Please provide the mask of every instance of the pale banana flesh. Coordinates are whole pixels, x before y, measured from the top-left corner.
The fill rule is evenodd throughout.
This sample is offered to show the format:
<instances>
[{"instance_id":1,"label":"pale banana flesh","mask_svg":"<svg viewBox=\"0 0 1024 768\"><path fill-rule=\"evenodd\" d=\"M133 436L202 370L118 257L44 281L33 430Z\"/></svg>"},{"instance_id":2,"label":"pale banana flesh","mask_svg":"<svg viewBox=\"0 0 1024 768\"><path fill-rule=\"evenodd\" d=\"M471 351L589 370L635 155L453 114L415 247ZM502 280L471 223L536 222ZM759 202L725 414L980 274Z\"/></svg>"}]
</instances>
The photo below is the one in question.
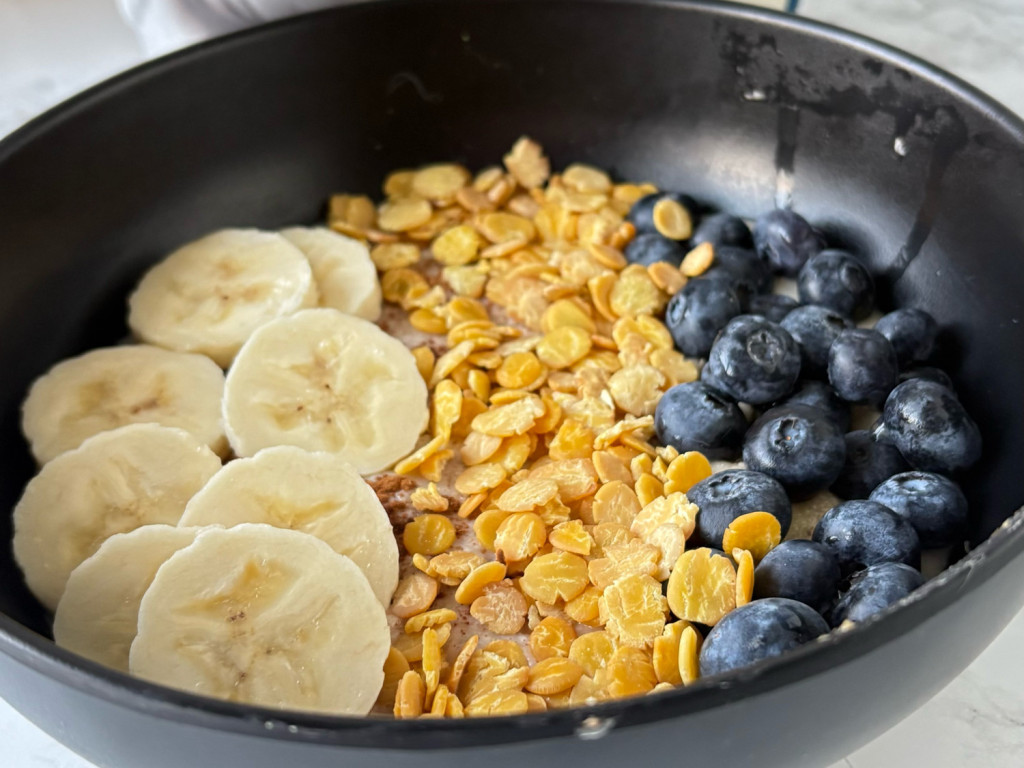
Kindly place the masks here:
<instances>
[{"instance_id":1,"label":"pale banana flesh","mask_svg":"<svg viewBox=\"0 0 1024 768\"><path fill-rule=\"evenodd\" d=\"M356 715L368 714L383 684L383 664L391 645L386 615L358 566L314 536L264 525L245 524L230 529L210 528L201 531L192 545L177 552L161 566L140 604L138 632L130 651L130 671L143 679L198 694L270 707Z\"/></svg>"},{"instance_id":2,"label":"pale banana flesh","mask_svg":"<svg viewBox=\"0 0 1024 768\"><path fill-rule=\"evenodd\" d=\"M323 540L337 552L347 556L362 570L382 605L388 605L398 581L398 549L390 521L376 494L352 466L337 454L313 452L290 446L278 446L260 451L254 457L232 461L213 477L189 502L179 523L183 526L202 526L214 524L230 527L244 523L264 523L277 527L305 532Z\"/></svg>"},{"instance_id":3,"label":"pale banana flesh","mask_svg":"<svg viewBox=\"0 0 1024 768\"><path fill-rule=\"evenodd\" d=\"M295 227L281 230L281 235L302 251L309 261L319 293L319 306L332 308L374 322L380 318L382 306L382 294L376 268L364 243L321 227L306 228Z\"/></svg>"},{"instance_id":4,"label":"pale banana flesh","mask_svg":"<svg viewBox=\"0 0 1024 768\"><path fill-rule=\"evenodd\" d=\"M184 245L149 270L129 299L129 325L138 338L156 345L179 351L206 354L222 367L227 367L247 338L262 324L305 307L316 307L319 298L310 263L302 252L279 233L247 229L224 229Z\"/></svg>"},{"instance_id":5,"label":"pale banana flesh","mask_svg":"<svg viewBox=\"0 0 1024 768\"><path fill-rule=\"evenodd\" d=\"M227 453L227 443L221 423L221 405L224 387L224 373L206 356L175 352L148 345L124 345L97 349L59 363L34 382L23 405L22 429L38 462L44 464L65 451L75 448L94 435L132 423L153 423L184 429L219 454Z\"/></svg>"},{"instance_id":6,"label":"pale banana flesh","mask_svg":"<svg viewBox=\"0 0 1024 768\"><path fill-rule=\"evenodd\" d=\"M355 466L362 475L383 470L412 451L428 420L427 389L408 348L372 323L326 308L305 310L262 326L247 340L227 376L223 406L225 431L237 456L251 456L261 449L277 445L292 445L310 450L336 453Z\"/></svg>"},{"instance_id":7,"label":"pale banana flesh","mask_svg":"<svg viewBox=\"0 0 1024 768\"><path fill-rule=\"evenodd\" d=\"M184 430L152 424L133 424L95 436L46 464L27 486L14 511L14 555L33 594L51 611L56 608L71 572L95 552L108 537L151 524L176 525L189 499L222 467L219 457Z\"/></svg>"},{"instance_id":8,"label":"pale banana flesh","mask_svg":"<svg viewBox=\"0 0 1024 768\"><path fill-rule=\"evenodd\" d=\"M129 649L137 633L139 603L159 568L172 554L190 545L195 539L198 529L158 525L144 525L128 533L116 534L105 541L95 553L72 571L55 614L53 629L55 643L80 655L124 673L129 672Z\"/></svg>"}]
</instances>

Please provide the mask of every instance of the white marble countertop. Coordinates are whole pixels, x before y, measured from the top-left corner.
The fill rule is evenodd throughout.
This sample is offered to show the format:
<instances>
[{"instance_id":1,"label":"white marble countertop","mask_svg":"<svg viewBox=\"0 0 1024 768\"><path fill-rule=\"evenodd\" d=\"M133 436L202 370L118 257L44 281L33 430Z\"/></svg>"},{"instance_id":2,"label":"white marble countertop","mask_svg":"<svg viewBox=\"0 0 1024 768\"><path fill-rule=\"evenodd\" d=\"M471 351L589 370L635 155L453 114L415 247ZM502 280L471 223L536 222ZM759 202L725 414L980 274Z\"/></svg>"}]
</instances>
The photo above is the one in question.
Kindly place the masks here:
<instances>
[{"instance_id":1,"label":"white marble countertop","mask_svg":"<svg viewBox=\"0 0 1024 768\"><path fill-rule=\"evenodd\" d=\"M932 768L1019 768L1024 760L1024 612L962 675L910 717L832 768L893 768L916 765ZM115 0L0 0L0 137L58 101L143 59L143 50L117 13ZM803 0L799 8L804 14L856 30L904 48L941 65L982 88L1013 109L1024 114L1024 4L1021 0ZM34 727L0 699L0 764L14 768L91 768L89 764Z\"/></svg>"}]
</instances>

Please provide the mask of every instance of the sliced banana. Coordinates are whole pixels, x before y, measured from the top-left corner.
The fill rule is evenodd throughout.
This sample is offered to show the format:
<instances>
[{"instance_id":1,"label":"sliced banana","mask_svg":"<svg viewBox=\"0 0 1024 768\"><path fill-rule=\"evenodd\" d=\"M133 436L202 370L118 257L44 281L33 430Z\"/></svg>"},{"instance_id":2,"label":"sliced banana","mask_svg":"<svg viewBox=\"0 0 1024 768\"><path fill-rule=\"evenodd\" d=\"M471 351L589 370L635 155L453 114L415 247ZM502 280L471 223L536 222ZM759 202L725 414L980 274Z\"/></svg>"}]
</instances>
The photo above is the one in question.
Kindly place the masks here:
<instances>
[{"instance_id":1,"label":"sliced banana","mask_svg":"<svg viewBox=\"0 0 1024 768\"><path fill-rule=\"evenodd\" d=\"M219 454L227 453L227 443L221 423L221 403L224 387L224 374L217 365L204 356L174 352L148 345L127 345L94 350L59 363L34 382L23 405L22 428L37 461L42 465L67 450L75 448L92 435L133 423L156 423L186 430Z\"/></svg>"},{"instance_id":2,"label":"sliced banana","mask_svg":"<svg viewBox=\"0 0 1024 768\"><path fill-rule=\"evenodd\" d=\"M129 326L140 339L173 350L206 354L223 367L228 366L241 346L256 328L271 320L317 304L318 296L310 264L302 252L279 234L247 229L224 229L184 245L149 270L129 299Z\"/></svg>"},{"instance_id":3,"label":"sliced banana","mask_svg":"<svg viewBox=\"0 0 1024 768\"><path fill-rule=\"evenodd\" d=\"M137 636L130 650L130 672L157 683L204 695L263 706L362 715L369 712L383 684L383 664L390 647L390 634L384 610L357 566L312 535L262 525L245 524L230 529L208 528L199 533L194 544L174 554L161 568L141 601Z\"/></svg>"},{"instance_id":4,"label":"sliced banana","mask_svg":"<svg viewBox=\"0 0 1024 768\"><path fill-rule=\"evenodd\" d=\"M216 524L229 527L244 523L265 523L276 527L302 531L322 539L337 552L347 556L362 570L382 605L388 605L398 581L398 549L389 517L372 489L349 463L337 454L307 451L290 445L263 449L253 457L232 461L219 472L189 501L179 526L200 526Z\"/></svg>"},{"instance_id":5,"label":"sliced banana","mask_svg":"<svg viewBox=\"0 0 1024 768\"><path fill-rule=\"evenodd\" d=\"M172 554L192 544L199 529L157 525L147 525L128 533L116 534L105 541L94 554L73 570L56 610L53 628L55 643L80 655L125 673L129 672L129 649L137 633L138 611L141 600L159 568Z\"/></svg>"},{"instance_id":6,"label":"sliced banana","mask_svg":"<svg viewBox=\"0 0 1024 768\"><path fill-rule=\"evenodd\" d=\"M305 254L310 263L320 296L319 306L332 308L372 321L377 321L381 313L382 293L376 269L365 244L322 227L312 228L295 227L282 230L281 234Z\"/></svg>"},{"instance_id":7,"label":"sliced banana","mask_svg":"<svg viewBox=\"0 0 1024 768\"><path fill-rule=\"evenodd\" d=\"M94 436L75 449L61 455L45 465L28 484L13 513L14 525L13 545L15 558L23 571L29 588L48 609L55 609L71 572L114 534L127 532L148 524L176 525L189 499L222 467L218 457L186 431L153 424L134 424Z\"/></svg>"},{"instance_id":8,"label":"sliced banana","mask_svg":"<svg viewBox=\"0 0 1024 768\"><path fill-rule=\"evenodd\" d=\"M363 475L382 470L410 452L428 422L427 390L411 352L400 342L367 321L327 308L306 310L261 326L245 344L227 376L224 401L225 429L235 453L246 457L273 445L294 445L308 450L338 453Z\"/></svg>"}]
</instances>

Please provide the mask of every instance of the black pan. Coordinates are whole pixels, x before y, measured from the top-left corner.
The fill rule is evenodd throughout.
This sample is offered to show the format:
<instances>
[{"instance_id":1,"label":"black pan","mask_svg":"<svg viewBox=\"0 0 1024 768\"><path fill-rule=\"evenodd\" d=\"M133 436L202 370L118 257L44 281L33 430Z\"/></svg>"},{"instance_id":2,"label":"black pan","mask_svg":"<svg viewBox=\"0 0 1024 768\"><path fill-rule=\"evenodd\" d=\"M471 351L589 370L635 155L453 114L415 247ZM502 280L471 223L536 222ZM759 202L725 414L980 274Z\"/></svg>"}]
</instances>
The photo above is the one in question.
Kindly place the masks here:
<instances>
[{"instance_id":1,"label":"black pan","mask_svg":"<svg viewBox=\"0 0 1024 768\"><path fill-rule=\"evenodd\" d=\"M736 678L661 695L542 715L444 722L333 718L260 710L159 688L100 668L53 646L47 617L26 591L6 546L0 561L0 693L30 720L98 765L125 768L333 766L550 765L696 764L818 767L841 757L898 721L963 670L1024 604L1024 515L1010 516L1024 501L1024 407L1024 124L982 94L917 60L850 34L776 14L716 3L552 0L364 2L271 25L185 51L123 75L46 114L0 144L0 506L10 510L34 468L18 430L18 406L30 381L58 359L123 337L125 292L146 266L182 242L224 225L277 226L320 219L328 193L374 190L389 169L442 159L489 165L523 132L544 143L557 165L585 160L629 179L649 179L746 216L788 203L869 260L884 287L885 303L924 307L942 321L945 364L985 436L985 456L965 482L974 514L973 552L893 611ZM10 539L10 516L1 515L0 540Z\"/></svg>"}]
</instances>

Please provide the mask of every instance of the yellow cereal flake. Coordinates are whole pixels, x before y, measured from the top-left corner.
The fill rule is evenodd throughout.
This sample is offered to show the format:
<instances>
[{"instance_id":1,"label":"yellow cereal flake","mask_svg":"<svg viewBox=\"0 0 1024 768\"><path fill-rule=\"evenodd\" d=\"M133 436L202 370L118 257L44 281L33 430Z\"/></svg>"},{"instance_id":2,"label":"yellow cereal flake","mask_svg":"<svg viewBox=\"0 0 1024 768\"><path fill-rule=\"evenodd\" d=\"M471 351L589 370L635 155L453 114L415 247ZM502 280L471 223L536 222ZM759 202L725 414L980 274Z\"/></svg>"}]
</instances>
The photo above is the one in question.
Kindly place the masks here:
<instances>
[{"instance_id":1,"label":"yellow cereal flake","mask_svg":"<svg viewBox=\"0 0 1024 768\"><path fill-rule=\"evenodd\" d=\"M446 378L475 351L475 344L468 340L457 344L442 355L436 361L429 385L433 387Z\"/></svg>"},{"instance_id":2,"label":"yellow cereal flake","mask_svg":"<svg viewBox=\"0 0 1024 768\"><path fill-rule=\"evenodd\" d=\"M608 692L613 699L645 694L653 690L658 681L649 655L639 648L628 646L616 648L605 670L599 670L594 682L605 684Z\"/></svg>"},{"instance_id":3,"label":"yellow cereal flake","mask_svg":"<svg viewBox=\"0 0 1024 768\"><path fill-rule=\"evenodd\" d=\"M611 307L611 296L613 289L617 282L617 277L614 273L608 272L587 279L587 286L591 301L598 313L607 321L615 321L618 317L617 313Z\"/></svg>"},{"instance_id":4,"label":"yellow cereal flake","mask_svg":"<svg viewBox=\"0 0 1024 768\"><path fill-rule=\"evenodd\" d=\"M654 205L652 213L653 220L656 230L665 237L675 240L686 240L692 235L692 219L687 209L678 202L668 197L663 197Z\"/></svg>"},{"instance_id":5,"label":"yellow cereal flake","mask_svg":"<svg viewBox=\"0 0 1024 768\"><path fill-rule=\"evenodd\" d=\"M450 449L443 449L428 457L422 462L419 468L419 472L423 478L431 482L436 483L440 481L445 467L447 463L454 455L454 451Z\"/></svg>"},{"instance_id":6,"label":"yellow cereal flake","mask_svg":"<svg viewBox=\"0 0 1024 768\"><path fill-rule=\"evenodd\" d=\"M616 480L632 485L633 479L627 465L620 460L613 452L606 450L596 450L591 457L601 483L607 483Z\"/></svg>"},{"instance_id":7,"label":"yellow cereal flake","mask_svg":"<svg viewBox=\"0 0 1024 768\"><path fill-rule=\"evenodd\" d=\"M403 232L414 229L426 223L431 217L433 211L429 202L421 198L413 197L406 197L389 200L381 206L378 213L378 224L381 229L387 232Z\"/></svg>"},{"instance_id":8,"label":"yellow cereal flake","mask_svg":"<svg viewBox=\"0 0 1024 768\"><path fill-rule=\"evenodd\" d=\"M584 527L580 520L568 520L554 526L548 535L548 540L553 547L560 550L583 556L589 556L594 543L591 535Z\"/></svg>"},{"instance_id":9,"label":"yellow cereal flake","mask_svg":"<svg viewBox=\"0 0 1024 768\"><path fill-rule=\"evenodd\" d=\"M544 312L541 319L540 329L545 333L549 333L559 328L571 326L582 328L589 334L596 333L596 326L585 306L582 302L566 298L562 298L552 303Z\"/></svg>"},{"instance_id":10,"label":"yellow cereal flake","mask_svg":"<svg viewBox=\"0 0 1024 768\"><path fill-rule=\"evenodd\" d=\"M617 641L620 646L648 647L663 633L667 608L662 594L661 583L651 576L640 573L635 573L620 577L606 587L599 603L600 616L607 630Z\"/></svg>"},{"instance_id":11,"label":"yellow cereal flake","mask_svg":"<svg viewBox=\"0 0 1024 768\"><path fill-rule=\"evenodd\" d=\"M680 266L680 270L682 274L688 277L695 277L703 274L712 265L714 258L714 253L712 243L705 242L700 244L686 254Z\"/></svg>"},{"instance_id":12,"label":"yellow cereal flake","mask_svg":"<svg viewBox=\"0 0 1024 768\"><path fill-rule=\"evenodd\" d=\"M586 193L608 193L612 191L612 182L608 175L603 171L592 166L576 163L566 168L561 177L563 183L569 188Z\"/></svg>"},{"instance_id":13,"label":"yellow cereal flake","mask_svg":"<svg viewBox=\"0 0 1024 768\"><path fill-rule=\"evenodd\" d=\"M331 196L328 205L328 224L333 227L336 223L357 231L365 231L373 228L376 218L376 209L369 197L340 194Z\"/></svg>"},{"instance_id":14,"label":"yellow cereal flake","mask_svg":"<svg viewBox=\"0 0 1024 768\"><path fill-rule=\"evenodd\" d=\"M548 444L548 452L552 459L560 460L565 459L581 459L590 457L594 448L595 435L593 431L575 419L566 419L561 425L555 435Z\"/></svg>"},{"instance_id":15,"label":"yellow cereal flake","mask_svg":"<svg viewBox=\"0 0 1024 768\"><path fill-rule=\"evenodd\" d=\"M507 715L524 714L529 710L528 695L518 690L504 690L485 693L471 700L465 707L465 716L470 717Z\"/></svg>"},{"instance_id":16,"label":"yellow cereal flake","mask_svg":"<svg viewBox=\"0 0 1024 768\"><path fill-rule=\"evenodd\" d=\"M479 635L472 635L465 643L452 665L447 682L448 688L453 692L458 691L462 677L471 658L475 652L479 642Z\"/></svg>"},{"instance_id":17,"label":"yellow cereal flake","mask_svg":"<svg viewBox=\"0 0 1024 768\"><path fill-rule=\"evenodd\" d=\"M646 506L656 499L664 494L663 485L652 473L644 472L638 479L634 487L636 494L641 506Z\"/></svg>"},{"instance_id":18,"label":"yellow cereal flake","mask_svg":"<svg viewBox=\"0 0 1024 768\"><path fill-rule=\"evenodd\" d=\"M468 495L485 491L494 488L506 478L506 471L498 464L490 462L466 468L455 480L455 487L458 492Z\"/></svg>"},{"instance_id":19,"label":"yellow cereal flake","mask_svg":"<svg viewBox=\"0 0 1024 768\"><path fill-rule=\"evenodd\" d=\"M437 632L431 628L425 628L422 633L422 654L421 663L424 675L426 697L429 699L437 689L440 682L440 676L442 657Z\"/></svg>"},{"instance_id":20,"label":"yellow cereal flake","mask_svg":"<svg viewBox=\"0 0 1024 768\"><path fill-rule=\"evenodd\" d=\"M444 319L437 315L435 311L421 308L416 310L409 315L409 320L411 327L424 333L437 334L443 334L446 330L446 325Z\"/></svg>"},{"instance_id":21,"label":"yellow cereal flake","mask_svg":"<svg viewBox=\"0 0 1024 768\"><path fill-rule=\"evenodd\" d=\"M370 255L379 272L383 272L394 269L409 267L417 263L420 259L421 253L420 248L413 244L407 243L386 243L377 245L371 250Z\"/></svg>"},{"instance_id":22,"label":"yellow cereal flake","mask_svg":"<svg viewBox=\"0 0 1024 768\"><path fill-rule=\"evenodd\" d=\"M445 200L453 198L456 193L470 182L470 173L461 166L453 164L436 164L427 166L414 173L411 179L411 191L419 196L432 200Z\"/></svg>"},{"instance_id":23,"label":"yellow cereal flake","mask_svg":"<svg viewBox=\"0 0 1024 768\"><path fill-rule=\"evenodd\" d=\"M647 539L659 526L670 525L680 528L685 538L689 538L694 531L698 509L696 505L689 501L683 493L675 492L664 496L660 496L654 499L642 508L635 517L631 525L631 532L642 539Z\"/></svg>"},{"instance_id":24,"label":"yellow cereal flake","mask_svg":"<svg viewBox=\"0 0 1024 768\"><path fill-rule=\"evenodd\" d=\"M491 435L486 435L472 430L465 438L460 449L460 455L464 464L469 467L483 463L492 457L502 445L503 438Z\"/></svg>"},{"instance_id":25,"label":"yellow cereal flake","mask_svg":"<svg viewBox=\"0 0 1024 768\"><path fill-rule=\"evenodd\" d=\"M432 403L433 431L435 435L443 436L447 440L451 438L452 427L457 423L460 417L463 403L463 395L462 390L451 378L439 381L433 392Z\"/></svg>"},{"instance_id":26,"label":"yellow cereal flake","mask_svg":"<svg viewBox=\"0 0 1024 768\"><path fill-rule=\"evenodd\" d=\"M540 661L530 669L528 682L524 688L532 693L544 695L552 695L571 689L579 680L583 674L583 668L570 659L559 656L553 656Z\"/></svg>"},{"instance_id":27,"label":"yellow cereal flake","mask_svg":"<svg viewBox=\"0 0 1024 768\"><path fill-rule=\"evenodd\" d=\"M553 330L542 337L536 348L536 354L540 361L552 369L560 369L567 368L580 360L588 354L592 347L592 341L588 332L584 329L577 326L563 326Z\"/></svg>"},{"instance_id":28,"label":"yellow cereal flake","mask_svg":"<svg viewBox=\"0 0 1024 768\"><path fill-rule=\"evenodd\" d=\"M715 553L706 547L684 552L675 563L668 583L667 592L669 607L678 618L712 626L736 607L736 572L729 558Z\"/></svg>"},{"instance_id":29,"label":"yellow cereal flake","mask_svg":"<svg viewBox=\"0 0 1024 768\"><path fill-rule=\"evenodd\" d=\"M616 523L629 527L642 508L633 489L623 481L613 480L602 485L595 495L592 516L595 523Z\"/></svg>"},{"instance_id":30,"label":"yellow cereal flake","mask_svg":"<svg viewBox=\"0 0 1024 768\"><path fill-rule=\"evenodd\" d=\"M504 519L498 527L495 538L495 550L499 557L505 561L517 562L526 560L538 552L547 539L547 531L544 522L537 514L530 512L517 512Z\"/></svg>"},{"instance_id":31,"label":"yellow cereal flake","mask_svg":"<svg viewBox=\"0 0 1024 768\"><path fill-rule=\"evenodd\" d=\"M666 625L662 635L654 640L652 651L652 661L659 683L667 683L673 685L682 685L682 680L679 667L679 649L681 636L684 629L690 626L689 622L677 621Z\"/></svg>"},{"instance_id":32,"label":"yellow cereal flake","mask_svg":"<svg viewBox=\"0 0 1024 768\"><path fill-rule=\"evenodd\" d=\"M664 261L659 261L652 264L648 265L647 270L651 279L658 288L670 296L674 295L686 285L688 279L679 269Z\"/></svg>"},{"instance_id":33,"label":"yellow cereal flake","mask_svg":"<svg viewBox=\"0 0 1024 768\"><path fill-rule=\"evenodd\" d=\"M529 644L531 652L537 661L555 657L568 657L570 648L577 635L571 623L565 619L555 616L550 616L543 619L532 631L529 638Z\"/></svg>"},{"instance_id":34,"label":"yellow cereal flake","mask_svg":"<svg viewBox=\"0 0 1024 768\"><path fill-rule=\"evenodd\" d=\"M495 634L510 635L519 632L526 620L528 606L523 595L508 579L502 582L492 583L485 586L482 594L473 601L470 607L470 615Z\"/></svg>"},{"instance_id":35,"label":"yellow cereal flake","mask_svg":"<svg viewBox=\"0 0 1024 768\"><path fill-rule=\"evenodd\" d=\"M511 514L495 507L490 507L479 514L475 520L473 526L476 538L485 549L494 551L497 530L503 520Z\"/></svg>"},{"instance_id":36,"label":"yellow cereal flake","mask_svg":"<svg viewBox=\"0 0 1024 768\"><path fill-rule=\"evenodd\" d=\"M383 298L387 301L405 306L407 301L423 295L429 291L429 287L425 279L420 273L408 268L396 268L388 270L381 275L381 288Z\"/></svg>"},{"instance_id":37,"label":"yellow cereal flake","mask_svg":"<svg viewBox=\"0 0 1024 768\"><path fill-rule=\"evenodd\" d=\"M384 679L382 687L377 699L377 705L387 705L395 702L399 684L406 672L410 671L410 664L397 648L391 647L384 663Z\"/></svg>"},{"instance_id":38,"label":"yellow cereal flake","mask_svg":"<svg viewBox=\"0 0 1024 768\"><path fill-rule=\"evenodd\" d=\"M666 388L677 384L695 381L699 375L699 370L694 362L685 358L682 354L675 350L663 350L659 349L652 352L649 359L651 365L657 368L666 377Z\"/></svg>"},{"instance_id":39,"label":"yellow cereal flake","mask_svg":"<svg viewBox=\"0 0 1024 768\"><path fill-rule=\"evenodd\" d=\"M405 719L419 717L423 712L426 693L424 681L417 672L410 670L403 675L397 689L393 713L395 717Z\"/></svg>"},{"instance_id":40,"label":"yellow cereal flake","mask_svg":"<svg viewBox=\"0 0 1024 768\"><path fill-rule=\"evenodd\" d=\"M656 367L641 364L623 368L613 373L609 381L609 391L618 407L632 416L653 416L656 407L665 384L665 376Z\"/></svg>"},{"instance_id":41,"label":"yellow cereal flake","mask_svg":"<svg viewBox=\"0 0 1024 768\"><path fill-rule=\"evenodd\" d=\"M495 373L496 382L504 388L533 390L543 384L548 372L546 366L531 352L525 351L511 354L503 360Z\"/></svg>"},{"instance_id":42,"label":"yellow cereal flake","mask_svg":"<svg viewBox=\"0 0 1024 768\"><path fill-rule=\"evenodd\" d=\"M429 457L441 450L447 441L443 436L436 436L407 457L396 464L394 470L396 474L408 474L414 471Z\"/></svg>"},{"instance_id":43,"label":"yellow cereal flake","mask_svg":"<svg viewBox=\"0 0 1024 768\"><path fill-rule=\"evenodd\" d=\"M569 503L591 496L597 489L597 476L592 462L588 459L571 459L567 460L552 461L531 470L530 477L553 479L558 485L560 499L565 503Z\"/></svg>"},{"instance_id":44,"label":"yellow cereal flake","mask_svg":"<svg viewBox=\"0 0 1024 768\"><path fill-rule=\"evenodd\" d=\"M645 314L654 314L663 310L667 298L654 283L643 266L632 264L621 271L611 290L608 300L610 309L616 317L634 317Z\"/></svg>"},{"instance_id":45,"label":"yellow cereal flake","mask_svg":"<svg viewBox=\"0 0 1024 768\"><path fill-rule=\"evenodd\" d=\"M684 685L688 685L698 680L700 676L699 669L699 656L703 638L693 626L687 626L681 631L679 646L678 666L681 679Z\"/></svg>"},{"instance_id":46,"label":"yellow cereal flake","mask_svg":"<svg viewBox=\"0 0 1024 768\"><path fill-rule=\"evenodd\" d=\"M781 526L777 518L768 512L756 511L739 516L730 523L723 536L723 547L726 552L731 552L735 549L747 550L756 563L781 542Z\"/></svg>"},{"instance_id":47,"label":"yellow cereal flake","mask_svg":"<svg viewBox=\"0 0 1024 768\"><path fill-rule=\"evenodd\" d=\"M489 584L501 582L505 578L506 572L506 566L502 563L494 561L482 563L472 569L462 580L455 594L455 601L462 605L469 605L482 595L484 590Z\"/></svg>"},{"instance_id":48,"label":"yellow cereal flake","mask_svg":"<svg viewBox=\"0 0 1024 768\"><path fill-rule=\"evenodd\" d=\"M479 299L483 295L488 276L486 265L475 264L468 266L445 266L442 271L442 278L455 294Z\"/></svg>"},{"instance_id":49,"label":"yellow cereal flake","mask_svg":"<svg viewBox=\"0 0 1024 768\"><path fill-rule=\"evenodd\" d=\"M509 437L504 439L500 448L492 457L492 461L500 464L509 475L513 474L523 467L536 445L537 439L534 434L528 433Z\"/></svg>"},{"instance_id":50,"label":"yellow cereal flake","mask_svg":"<svg viewBox=\"0 0 1024 768\"><path fill-rule=\"evenodd\" d=\"M576 622L590 626L599 626L599 601L602 591L595 587L589 586L581 594L571 600L567 601L564 608L566 616Z\"/></svg>"},{"instance_id":51,"label":"yellow cereal flake","mask_svg":"<svg viewBox=\"0 0 1024 768\"><path fill-rule=\"evenodd\" d=\"M407 620L404 627L406 634L413 634L421 632L425 629L432 628L455 621L458 616L451 609L443 608L430 610L416 615Z\"/></svg>"},{"instance_id":52,"label":"yellow cereal flake","mask_svg":"<svg viewBox=\"0 0 1024 768\"><path fill-rule=\"evenodd\" d=\"M736 573L736 608L740 607L750 602L753 596L754 578L754 559L749 551L742 549L733 549L732 555L737 564Z\"/></svg>"},{"instance_id":53,"label":"yellow cereal flake","mask_svg":"<svg viewBox=\"0 0 1024 768\"><path fill-rule=\"evenodd\" d=\"M447 586L457 586L477 567L486 561L479 555L468 551L454 550L434 556L429 560L425 573Z\"/></svg>"},{"instance_id":54,"label":"yellow cereal flake","mask_svg":"<svg viewBox=\"0 0 1024 768\"><path fill-rule=\"evenodd\" d=\"M544 415L546 409L542 400L534 395L528 395L508 404L492 407L487 411L475 417L472 422L472 429L485 434L503 437L508 437L525 433L533 427L538 418Z\"/></svg>"},{"instance_id":55,"label":"yellow cereal flake","mask_svg":"<svg viewBox=\"0 0 1024 768\"><path fill-rule=\"evenodd\" d=\"M528 512L544 505L558 494L558 485L554 480L542 478L529 477L515 484L502 493L496 501L497 508L510 513L517 512Z\"/></svg>"},{"instance_id":56,"label":"yellow cereal flake","mask_svg":"<svg viewBox=\"0 0 1024 768\"><path fill-rule=\"evenodd\" d=\"M676 492L686 493L697 483L711 476L712 470L710 463L704 455L695 451L690 451L679 455L669 463L667 470L667 480L665 484L665 493L670 494Z\"/></svg>"},{"instance_id":57,"label":"yellow cereal flake","mask_svg":"<svg viewBox=\"0 0 1024 768\"><path fill-rule=\"evenodd\" d=\"M410 633L412 634L402 633L394 638L394 647L399 650L410 664L420 662L422 658L422 632ZM432 627L437 634L439 644L443 647L450 637L452 624L445 623Z\"/></svg>"},{"instance_id":58,"label":"yellow cereal flake","mask_svg":"<svg viewBox=\"0 0 1024 768\"><path fill-rule=\"evenodd\" d=\"M560 599L567 601L572 599L584 591L588 584L587 563L584 559L571 553L559 551L535 557L526 568L519 582L520 587L525 594L537 601L554 604Z\"/></svg>"},{"instance_id":59,"label":"yellow cereal flake","mask_svg":"<svg viewBox=\"0 0 1024 768\"><path fill-rule=\"evenodd\" d=\"M631 575L640 575L653 576L657 571L659 553L656 548L636 538L630 538L622 543L610 544L602 547L603 556L591 560L588 565L588 575L590 582L600 589L606 589L619 579Z\"/></svg>"},{"instance_id":60,"label":"yellow cereal flake","mask_svg":"<svg viewBox=\"0 0 1024 768\"><path fill-rule=\"evenodd\" d=\"M505 155L504 160L505 167L515 178L517 182L527 189L539 188L547 181L550 174L550 163L537 143L526 137L522 137L513 146L509 153Z\"/></svg>"},{"instance_id":61,"label":"yellow cereal flake","mask_svg":"<svg viewBox=\"0 0 1024 768\"><path fill-rule=\"evenodd\" d=\"M654 422L653 415L644 415L640 416L627 416L599 434L595 440L595 448L602 450L609 448L622 438L633 433L643 436L653 433L653 426Z\"/></svg>"},{"instance_id":62,"label":"yellow cereal flake","mask_svg":"<svg viewBox=\"0 0 1024 768\"><path fill-rule=\"evenodd\" d=\"M427 487L418 488L410 495L410 500L414 508L420 511L443 512L447 511L449 505L449 501L445 496L441 495L434 482L430 482Z\"/></svg>"},{"instance_id":63,"label":"yellow cereal flake","mask_svg":"<svg viewBox=\"0 0 1024 768\"><path fill-rule=\"evenodd\" d=\"M450 519L443 515L429 513L420 515L406 525L403 531L403 545L410 554L436 555L447 550L453 544L456 534L454 526Z\"/></svg>"},{"instance_id":64,"label":"yellow cereal flake","mask_svg":"<svg viewBox=\"0 0 1024 768\"><path fill-rule=\"evenodd\" d=\"M588 242L587 247L588 251L595 261L600 265L606 268L616 270L622 270L629 264L620 250L616 248L601 242Z\"/></svg>"},{"instance_id":65,"label":"yellow cereal flake","mask_svg":"<svg viewBox=\"0 0 1024 768\"><path fill-rule=\"evenodd\" d=\"M436 598L438 591L438 584L434 579L420 572L414 572L400 580L392 599L390 611L396 616L404 620L428 610Z\"/></svg>"}]
</instances>

